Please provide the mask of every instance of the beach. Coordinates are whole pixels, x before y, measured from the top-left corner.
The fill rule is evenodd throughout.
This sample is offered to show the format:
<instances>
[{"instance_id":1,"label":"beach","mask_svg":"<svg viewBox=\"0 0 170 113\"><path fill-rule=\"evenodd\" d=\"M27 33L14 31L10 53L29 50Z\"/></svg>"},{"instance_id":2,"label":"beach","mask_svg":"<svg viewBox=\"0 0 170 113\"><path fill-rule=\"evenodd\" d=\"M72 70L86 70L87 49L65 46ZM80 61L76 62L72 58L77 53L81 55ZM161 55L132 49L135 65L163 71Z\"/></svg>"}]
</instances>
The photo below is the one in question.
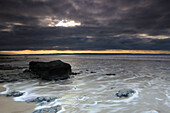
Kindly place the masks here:
<instances>
[{"instance_id":1,"label":"beach","mask_svg":"<svg viewBox=\"0 0 170 113\"><path fill-rule=\"evenodd\" d=\"M35 110L33 109L37 106L34 104L30 104L23 102L18 102L14 101L12 97L0 96L0 113L31 113ZM2 87L0 87L0 92L5 91L6 89Z\"/></svg>"},{"instance_id":2,"label":"beach","mask_svg":"<svg viewBox=\"0 0 170 113\"><path fill-rule=\"evenodd\" d=\"M16 90L17 91L25 92L24 95L17 97L10 97L0 96L0 113L32 113L36 109L41 109L48 108L56 106L61 106L57 113L118 113L116 112L123 113L166 113L170 111L170 71L170 56L156 56L152 55L148 56L137 55L110 55L106 56L102 55L70 55L66 56L60 55L54 55L45 56L29 56L25 61L25 57L14 58L19 59L6 64L12 65L13 67L17 67L22 66L28 69L28 65L30 61L51 61L59 59L70 64L73 72L77 73L77 75L71 75L69 79L58 81L42 81L38 79L34 79L4 83L0 86L6 85L4 87L8 89L8 91ZM36 98L39 97L58 97L52 101L45 103L41 105L36 105L33 103L25 103L29 99ZM131 89L135 92L128 97L124 97L120 98L116 96L116 92L123 89ZM1 73L21 72L23 69L16 68L13 70L1 70ZM1 87L1 91L4 91L5 89Z\"/></svg>"},{"instance_id":3,"label":"beach","mask_svg":"<svg viewBox=\"0 0 170 113\"><path fill-rule=\"evenodd\" d=\"M4 95L0 95L0 113L31 113L35 110L33 109L37 106L35 104L31 103L27 104L29 103L19 101L15 101L14 102L13 97L7 97ZM10 58L7 56L1 56L0 59L0 64L9 64L17 59L18 58ZM19 70L0 70L1 75L9 73L18 73ZM7 91L5 90L7 89L2 86L8 83L0 83L0 92Z\"/></svg>"}]
</instances>

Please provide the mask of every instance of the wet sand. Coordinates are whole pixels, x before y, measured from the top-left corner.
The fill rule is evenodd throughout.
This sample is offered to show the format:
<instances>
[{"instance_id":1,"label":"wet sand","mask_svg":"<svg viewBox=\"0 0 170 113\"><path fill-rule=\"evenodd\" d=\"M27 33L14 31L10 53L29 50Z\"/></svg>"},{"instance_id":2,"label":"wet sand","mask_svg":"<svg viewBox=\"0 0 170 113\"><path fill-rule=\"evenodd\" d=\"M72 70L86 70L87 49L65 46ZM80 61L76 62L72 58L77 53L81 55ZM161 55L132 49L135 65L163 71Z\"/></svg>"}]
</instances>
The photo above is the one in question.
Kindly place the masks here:
<instances>
[{"instance_id":1,"label":"wet sand","mask_svg":"<svg viewBox=\"0 0 170 113\"><path fill-rule=\"evenodd\" d=\"M12 101L14 100L10 97L0 96L0 113L31 113L35 110L33 109L37 106L34 104L29 104L24 102L20 102ZM2 87L0 87L0 92L5 91L6 89Z\"/></svg>"}]
</instances>

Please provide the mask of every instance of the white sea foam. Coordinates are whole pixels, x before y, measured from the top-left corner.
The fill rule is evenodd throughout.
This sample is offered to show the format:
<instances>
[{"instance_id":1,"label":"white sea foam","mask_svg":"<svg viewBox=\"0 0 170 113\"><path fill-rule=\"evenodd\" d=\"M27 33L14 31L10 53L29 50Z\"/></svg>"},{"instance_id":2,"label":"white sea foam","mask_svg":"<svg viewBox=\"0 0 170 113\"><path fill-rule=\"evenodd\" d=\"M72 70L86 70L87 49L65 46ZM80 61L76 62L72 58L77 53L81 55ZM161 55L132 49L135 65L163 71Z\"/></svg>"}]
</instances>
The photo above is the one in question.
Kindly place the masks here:
<instances>
[{"instance_id":1,"label":"white sea foam","mask_svg":"<svg viewBox=\"0 0 170 113\"><path fill-rule=\"evenodd\" d=\"M5 88L6 88L6 90L2 92L0 92L0 94L6 94L10 91L9 90L8 84L2 86Z\"/></svg>"},{"instance_id":2,"label":"white sea foam","mask_svg":"<svg viewBox=\"0 0 170 113\"><path fill-rule=\"evenodd\" d=\"M60 109L57 113L62 113L66 111L64 107L61 107L61 111Z\"/></svg>"},{"instance_id":3,"label":"white sea foam","mask_svg":"<svg viewBox=\"0 0 170 113\"><path fill-rule=\"evenodd\" d=\"M68 58L70 56L60 56L60 59L71 64L72 66L73 72L83 71L83 73L77 75L68 80L63 81L51 82L40 82L37 80L32 81L16 82L12 84L7 84L2 87L6 87L6 91L0 93L1 94L5 94L12 90L18 90L16 91L26 92L22 96L13 98L16 101L24 101L32 98L44 96L54 96L59 98L52 102L47 103L42 106L37 105L36 109L48 108L52 106L61 105L61 109L58 113L67 113L75 111L75 113L98 113L102 112L113 113L123 113L127 111L132 113L136 110L139 111L135 113L158 113L154 109L159 103L158 111L162 112L167 111L168 113L170 106L170 93L169 95L170 86L169 81L159 78L161 77L165 78L169 76L169 71L168 69L170 58L168 57L160 61L163 62L157 62L158 58L160 60L162 57L159 58L153 57L157 60L151 60L152 56L147 60L146 56L133 56L102 56L102 58L99 56L76 56ZM130 88L136 91L131 97L127 98L118 98L113 96L119 89ZM58 59L59 56L44 56L41 58L45 58L49 60L54 59L52 60ZM105 73L116 73L116 76L106 76ZM90 73L90 71L95 71L97 73ZM124 59L122 60L116 60L118 59ZM147 107L149 109L143 109ZM146 59L147 61L142 61ZM140 61L135 60L139 59ZM85 71L88 69L89 71ZM145 110L142 112L140 111Z\"/></svg>"},{"instance_id":4,"label":"white sea foam","mask_svg":"<svg viewBox=\"0 0 170 113\"><path fill-rule=\"evenodd\" d=\"M163 99L159 98L155 98L156 100L163 101Z\"/></svg>"},{"instance_id":5,"label":"white sea foam","mask_svg":"<svg viewBox=\"0 0 170 113\"><path fill-rule=\"evenodd\" d=\"M99 103L102 103L104 101L94 101L94 103L92 104L85 104L84 107L95 106Z\"/></svg>"},{"instance_id":6,"label":"white sea foam","mask_svg":"<svg viewBox=\"0 0 170 113\"><path fill-rule=\"evenodd\" d=\"M165 92L167 94L165 94L168 98L169 99L170 99L169 92L167 89Z\"/></svg>"},{"instance_id":7,"label":"white sea foam","mask_svg":"<svg viewBox=\"0 0 170 113\"><path fill-rule=\"evenodd\" d=\"M144 111L140 113L160 113L158 111L152 110L150 111Z\"/></svg>"}]
</instances>

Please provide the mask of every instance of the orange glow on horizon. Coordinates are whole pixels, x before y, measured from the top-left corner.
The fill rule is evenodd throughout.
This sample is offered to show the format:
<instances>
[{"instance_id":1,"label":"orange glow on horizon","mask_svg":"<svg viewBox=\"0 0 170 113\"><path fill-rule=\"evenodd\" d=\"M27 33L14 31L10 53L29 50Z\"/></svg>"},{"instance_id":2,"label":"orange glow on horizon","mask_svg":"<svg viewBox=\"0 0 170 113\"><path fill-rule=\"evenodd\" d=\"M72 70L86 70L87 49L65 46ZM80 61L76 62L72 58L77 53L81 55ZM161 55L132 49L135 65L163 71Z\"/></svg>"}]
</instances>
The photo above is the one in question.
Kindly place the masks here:
<instances>
[{"instance_id":1,"label":"orange glow on horizon","mask_svg":"<svg viewBox=\"0 0 170 113\"><path fill-rule=\"evenodd\" d=\"M76 51L72 50L62 50L64 51L60 50L22 50L20 51L0 51L1 54L48 54L63 53L130 53L139 54L137 53L142 54L170 54L170 51L153 50L100 50L102 51L97 50L93 51L94 50L80 50L82 51L74 50Z\"/></svg>"}]
</instances>

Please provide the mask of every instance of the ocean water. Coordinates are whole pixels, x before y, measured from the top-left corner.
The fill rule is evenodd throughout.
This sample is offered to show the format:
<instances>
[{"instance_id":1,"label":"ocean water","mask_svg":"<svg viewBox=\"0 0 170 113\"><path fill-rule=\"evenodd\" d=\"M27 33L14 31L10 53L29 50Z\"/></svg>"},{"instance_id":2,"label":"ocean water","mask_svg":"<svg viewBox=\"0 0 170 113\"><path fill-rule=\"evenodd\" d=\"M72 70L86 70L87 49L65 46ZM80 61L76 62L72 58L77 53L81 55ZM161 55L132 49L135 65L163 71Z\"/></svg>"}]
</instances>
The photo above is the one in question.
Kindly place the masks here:
<instances>
[{"instance_id":1,"label":"ocean water","mask_svg":"<svg viewBox=\"0 0 170 113\"><path fill-rule=\"evenodd\" d=\"M29 80L22 82L9 83L4 85L7 89L6 91L1 93L6 93L11 90L17 90L21 91L26 92L23 96L14 98L14 101L24 101L31 98L41 96L56 96L59 98L54 101L50 103L40 106L37 105L36 109L46 108L57 105L61 105L62 109L58 113L170 113L170 56L166 55L55 55L49 56L33 56L25 57L19 56L23 60L10 62L11 65L25 66L25 68L28 68L28 63L33 60L46 61L57 60L59 59L63 61L71 64L73 72L80 72L80 74L73 76L68 80L60 81L55 82L55 81L48 82L37 80ZM129 98L119 98L114 95L121 89L125 89L128 88L135 90L137 92ZM116 74L114 75L105 75L107 74Z\"/></svg>"}]
</instances>

